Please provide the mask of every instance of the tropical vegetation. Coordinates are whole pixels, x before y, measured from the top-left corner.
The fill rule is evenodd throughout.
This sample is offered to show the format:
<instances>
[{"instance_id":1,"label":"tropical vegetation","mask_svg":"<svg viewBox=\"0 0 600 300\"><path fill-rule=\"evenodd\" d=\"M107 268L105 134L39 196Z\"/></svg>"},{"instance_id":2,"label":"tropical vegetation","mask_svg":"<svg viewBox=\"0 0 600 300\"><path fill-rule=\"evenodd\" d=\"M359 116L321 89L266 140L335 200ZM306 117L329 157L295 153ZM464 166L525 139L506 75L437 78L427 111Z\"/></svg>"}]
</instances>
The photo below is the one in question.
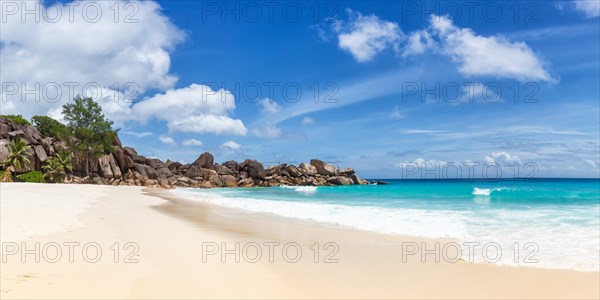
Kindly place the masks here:
<instances>
[{"instance_id":1,"label":"tropical vegetation","mask_svg":"<svg viewBox=\"0 0 600 300\"><path fill-rule=\"evenodd\" d=\"M66 151L61 151L55 156L49 159L46 164L42 167L47 173L43 176L51 182L63 182L68 171L70 173L73 169L71 162L72 158L72 154Z\"/></svg>"},{"instance_id":2,"label":"tropical vegetation","mask_svg":"<svg viewBox=\"0 0 600 300\"><path fill-rule=\"evenodd\" d=\"M33 116L32 119L33 124L43 136L58 138L64 137L67 133L67 129L66 126L51 117L37 115L39 116Z\"/></svg>"},{"instance_id":3,"label":"tropical vegetation","mask_svg":"<svg viewBox=\"0 0 600 300\"><path fill-rule=\"evenodd\" d=\"M82 98L78 95L72 103L68 103L64 105L62 111L66 125L67 136L72 137L67 139L67 143L70 149L76 154L80 155L85 160L85 174L89 177L89 164L92 158L97 158L105 154L113 151L113 142L117 136L117 132L112 128L113 122L105 118L103 114L100 105L91 98Z\"/></svg>"},{"instance_id":4,"label":"tropical vegetation","mask_svg":"<svg viewBox=\"0 0 600 300\"><path fill-rule=\"evenodd\" d=\"M32 125L28 120L22 117L22 115L0 115L0 118L3 118L11 120L17 124L20 125Z\"/></svg>"},{"instance_id":5,"label":"tropical vegetation","mask_svg":"<svg viewBox=\"0 0 600 300\"><path fill-rule=\"evenodd\" d=\"M33 147L28 145L28 141L16 136L10 143L5 145L8 152L6 158L0 165L0 181L5 182L10 181L45 182L63 182L73 171L73 160L77 161L79 166L85 169L85 175L90 176L90 164L92 160L113 151L113 144L117 136L117 130L113 129L113 123L104 116L100 105L91 98L84 98L77 96L73 101L63 105L62 109L64 124L50 117L38 115L31 118L31 123L20 115L0 115L0 118L8 119L19 125L34 125L42 136L62 141L65 149L57 149L57 153L51 155L41 168L45 174L38 171L24 173L30 169L33 157Z\"/></svg>"},{"instance_id":6,"label":"tropical vegetation","mask_svg":"<svg viewBox=\"0 0 600 300\"><path fill-rule=\"evenodd\" d=\"M9 155L7 159L3 163L3 168L11 172L22 172L26 166L30 164L30 159L29 159L31 147L21 138L17 137L10 143L7 147L9 151Z\"/></svg>"},{"instance_id":7,"label":"tropical vegetation","mask_svg":"<svg viewBox=\"0 0 600 300\"><path fill-rule=\"evenodd\" d=\"M37 171L30 171L16 176L17 180L18 181L23 182L40 183L45 183L44 176L41 172Z\"/></svg>"}]
</instances>

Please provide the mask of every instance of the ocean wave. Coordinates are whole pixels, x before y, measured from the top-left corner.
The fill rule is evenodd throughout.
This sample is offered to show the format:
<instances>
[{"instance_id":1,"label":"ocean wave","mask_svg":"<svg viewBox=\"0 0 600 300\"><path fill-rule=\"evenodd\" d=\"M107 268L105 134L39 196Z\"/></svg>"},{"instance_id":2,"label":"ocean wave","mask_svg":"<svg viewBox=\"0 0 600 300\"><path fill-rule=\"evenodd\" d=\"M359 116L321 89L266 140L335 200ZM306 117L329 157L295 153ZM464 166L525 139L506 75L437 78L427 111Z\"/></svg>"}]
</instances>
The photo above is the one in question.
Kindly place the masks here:
<instances>
[{"instance_id":1,"label":"ocean wave","mask_svg":"<svg viewBox=\"0 0 600 300\"><path fill-rule=\"evenodd\" d=\"M294 190L298 192L307 193L316 193L318 188L317 186L289 186L283 185L285 186L281 186L281 188L286 189L290 189Z\"/></svg>"},{"instance_id":2,"label":"ocean wave","mask_svg":"<svg viewBox=\"0 0 600 300\"><path fill-rule=\"evenodd\" d=\"M499 244L505 255L496 264L516 265L532 267L571 269L586 271L597 270L600 263L597 257L600 237L598 229L599 221L593 212L599 210L600 206L563 209L553 209L543 208L522 211L509 209L465 210L415 208L398 208L371 206L355 206L342 204L270 200L254 197L237 197L231 194L225 195L210 191L186 190L177 190L173 192L191 200L254 212L269 213L290 218L334 224L350 228L387 234L394 234L432 238L449 238L464 242L477 242L483 244L493 242ZM523 255L527 254L523 247L529 243L534 243L540 248L535 257L540 262L533 264L524 264L522 256L518 264L514 262L513 251L515 243L519 243ZM475 261L485 262L479 252L475 256ZM303 187L281 187L294 190ZM565 218L574 220L570 222L564 222ZM488 189L490 194L496 189ZM565 245L578 245L571 248Z\"/></svg>"},{"instance_id":3,"label":"ocean wave","mask_svg":"<svg viewBox=\"0 0 600 300\"><path fill-rule=\"evenodd\" d=\"M473 195L482 196L489 196L491 194L492 190L493 189L489 189L479 188L475 187L472 193Z\"/></svg>"},{"instance_id":4,"label":"ocean wave","mask_svg":"<svg viewBox=\"0 0 600 300\"><path fill-rule=\"evenodd\" d=\"M341 204L269 200L251 197L236 197L232 195L226 195L204 191L180 189L173 192L188 199L216 205L257 212L270 213L286 217L335 224L356 229L391 234L398 234L418 236L433 238L461 238L464 231L464 212L450 211L435 211L407 208L390 208L371 206L352 206ZM299 187L281 187L286 189L291 188L295 189Z\"/></svg>"},{"instance_id":5,"label":"ocean wave","mask_svg":"<svg viewBox=\"0 0 600 300\"><path fill-rule=\"evenodd\" d=\"M472 194L472 195L479 196L489 196L495 191L513 191L516 189L510 188L501 187L499 188L480 188L474 187Z\"/></svg>"}]
</instances>

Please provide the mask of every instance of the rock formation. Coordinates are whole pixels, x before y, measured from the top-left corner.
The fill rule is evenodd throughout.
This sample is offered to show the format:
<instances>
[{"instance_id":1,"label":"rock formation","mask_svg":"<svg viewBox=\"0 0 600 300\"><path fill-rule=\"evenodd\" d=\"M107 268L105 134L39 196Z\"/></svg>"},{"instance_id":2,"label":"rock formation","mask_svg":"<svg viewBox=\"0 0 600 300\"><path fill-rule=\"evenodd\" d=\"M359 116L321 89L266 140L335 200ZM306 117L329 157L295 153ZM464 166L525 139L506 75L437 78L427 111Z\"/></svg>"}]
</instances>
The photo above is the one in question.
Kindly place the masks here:
<instances>
[{"instance_id":1,"label":"rock formation","mask_svg":"<svg viewBox=\"0 0 600 300\"><path fill-rule=\"evenodd\" d=\"M233 161L227 161L220 164L214 162L214 156L209 152L202 153L192 164L184 164L168 160L164 162L155 158L147 158L138 154L136 150L130 147L123 147L118 137L113 141L114 151L89 162L90 177L85 177L85 159L74 156L72 173L69 180L73 183L89 183L109 185L130 185L171 188L176 187L249 187L260 186L264 187L286 185L311 185L315 186L365 184L369 183L359 178L351 167L340 171L338 167L316 159L311 159L310 164L302 163L298 166L283 164L276 165L266 168L256 160L248 159L240 163ZM16 124L10 120L0 117L0 164L9 156L7 145L14 139L20 137L30 145L30 165L23 171L36 170L41 171L45 162L61 150L67 149L65 142L51 137L43 137L34 126Z\"/></svg>"}]
</instances>

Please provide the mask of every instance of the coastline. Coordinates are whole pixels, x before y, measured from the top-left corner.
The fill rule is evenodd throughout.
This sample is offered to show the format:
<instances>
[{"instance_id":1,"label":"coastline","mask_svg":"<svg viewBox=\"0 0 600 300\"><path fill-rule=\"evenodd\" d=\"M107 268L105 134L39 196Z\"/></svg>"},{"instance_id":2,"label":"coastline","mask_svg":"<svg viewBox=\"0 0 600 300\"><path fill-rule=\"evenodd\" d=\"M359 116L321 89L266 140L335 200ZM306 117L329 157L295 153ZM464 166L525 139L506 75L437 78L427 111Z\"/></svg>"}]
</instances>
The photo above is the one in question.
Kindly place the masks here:
<instances>
[{"instance_id":1,"label":"coastline","mask_svg":"<svg viewBox=\"0 0 600 300\"><path fill-rule=\"evenodd\" d=\"M26 238L26 243L61 243L66 241L97 242L108 257L94 264L76 258L74 263L62 260L57 263L11 260L2 263L2 298L80 298L92 295L104 298L410 298L599 298L600 273L489 265L459 261L455 263L413 260L403 262L401 244L406 241L431 245L450 241L379 234L221 207L182 199L167 190L89 185L40 185L3 183L0 190L3 202L24 202L36 195L50 201L61 198L76 201L96 197L81 210L70 211L82 226L69 225L53 233ZM254 243L261 245L266 242L280 244L297 243L305 254L296 262L288 262L280 255L275 255L272 263L265 254L259 261L251 263L242 258L239 263L230 254L224 263L216 253L203 262L203 244L222 245L234 250L236 244L247 245ZM138 263L115 263L108 248L115 243L134 243L139 246ZM326 243L335 243L339 248L334 257L339 262L323 263L325 256L331 252L322 248ZM9 231L19 219L2 219L2 234ZM7 193L12 197L18 194L19 198L6 199L7 191L18 185L29 192ZM68 201L54 202L56 210L64 210L70 205ZM319 242L320 254L316 264L314 253L309 247ZM77 187L85 187L85 193L76 193Z\"/></svg>"}]
</instances>

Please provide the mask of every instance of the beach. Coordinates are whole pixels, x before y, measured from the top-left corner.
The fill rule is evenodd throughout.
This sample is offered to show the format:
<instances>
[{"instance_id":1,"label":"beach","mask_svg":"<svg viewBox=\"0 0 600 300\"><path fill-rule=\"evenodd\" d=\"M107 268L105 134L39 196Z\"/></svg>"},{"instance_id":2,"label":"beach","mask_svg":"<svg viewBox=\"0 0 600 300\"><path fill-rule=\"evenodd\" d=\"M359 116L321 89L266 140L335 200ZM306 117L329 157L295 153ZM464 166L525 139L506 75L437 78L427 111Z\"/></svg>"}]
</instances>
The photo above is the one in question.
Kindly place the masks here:
<instances>
[{"instance_id":1,"label":"beach","mask_svg":"<svg viewBox=\"0 0 600 300\"><path fill-rule=\"evenodd\" d=\"M170 190L115 186L8 183L1 183L0 188L2 257L0 294L2 298L249 298L564 298L600 298L600 273L506 266L441 259L436 263L434 254L423 261L419 254L406 257L407 243L428 249L444 248L453 240L412 237L363 231L327 224L286 218L265 213L252 212L186 200Z\"/></svg>"}]
</instances>

